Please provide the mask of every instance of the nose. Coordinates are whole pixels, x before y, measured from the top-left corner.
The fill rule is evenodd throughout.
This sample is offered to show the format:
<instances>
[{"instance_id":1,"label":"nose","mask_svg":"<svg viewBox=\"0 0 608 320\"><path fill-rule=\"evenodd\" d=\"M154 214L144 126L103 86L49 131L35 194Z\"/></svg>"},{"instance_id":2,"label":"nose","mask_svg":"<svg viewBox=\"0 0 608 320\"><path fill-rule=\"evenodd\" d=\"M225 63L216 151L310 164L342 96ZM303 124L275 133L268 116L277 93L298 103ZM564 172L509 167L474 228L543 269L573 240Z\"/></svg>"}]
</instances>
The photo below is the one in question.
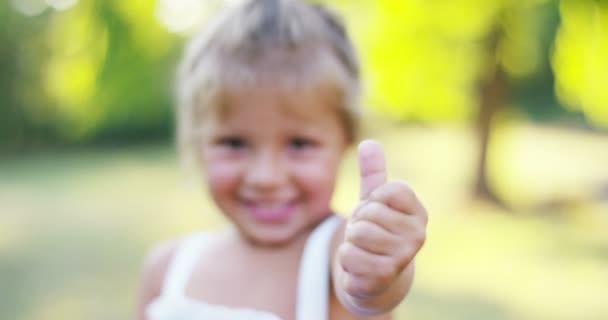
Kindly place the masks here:
<instances>
[{"instance_id":1,"label":"nose","mask_svg":"<svg viewBox=\"0 0 608 320\"><path fill-rule=\"evenodd\" d=\"M286 178L286 166L280 152L276 152L272 150L259 150L253 157L246 173L246 183L254 188L267 190L277 188L283 183Z\"/></svg>"}]
</instances>

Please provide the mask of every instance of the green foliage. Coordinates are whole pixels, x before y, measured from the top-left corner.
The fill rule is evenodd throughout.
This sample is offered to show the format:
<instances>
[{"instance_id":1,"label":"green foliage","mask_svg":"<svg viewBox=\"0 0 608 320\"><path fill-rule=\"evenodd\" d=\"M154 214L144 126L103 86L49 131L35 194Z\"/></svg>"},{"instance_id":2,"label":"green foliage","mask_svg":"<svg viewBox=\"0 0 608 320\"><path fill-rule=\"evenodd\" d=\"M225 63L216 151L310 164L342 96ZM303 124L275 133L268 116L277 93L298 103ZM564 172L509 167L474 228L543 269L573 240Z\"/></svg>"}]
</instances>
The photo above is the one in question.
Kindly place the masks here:
<instances>
[{"instance_id":1,"label":"green foliage","mask_svg":"<svg viewBox=\"0 0 608 320\"><path fill-rule=\"evenodd\" d=\"M557 80L556 91L559 98L568 106L574 109L581 110L589 120L597 125L608 127L608 91L606 87L608 80L608 5L605 1L583 0L574 1L568 0L561 0L560 5L560 10L562 21L556 40L552 61Z\"/></svg>"},{"instance_id":2,"label":"green foliage","mask_svg":"<svg viewBox=\"0 0 608 320\"><path fill-rule=\"evenodd\" d=\"M546 1L509 1L505 0L483 1L460 0L454 1L381 0L362 4L358 2L359 7L351 7L347 16L360 46L367 75L370 79L368 104L401 119L412 119L428 122L462 119L467 119L476 112L479 82L498 64L514 78L527 76L537 70L542 56L539 39L543 26L543 20L539 18L539 10ZM499 38L496 51L488 50L488 43L494 35Z\"/></svg>"},{"instance_id":3,"label":"green foliage","mask_svg":"<svg viewBox=\"0 0 608 320\"><path fill-rule=\"evenodd\" d=\"M49 29L49 38L53 40L53 49L46 75L46 88L57 104L64 121L61 132L64 137L78 141L97 135L107 135L116 130L120 133L141 130L164 130L170 122L170 89L171 71L175 41L155 20L153 13L154 5L151 1L84 2L77 7L54 17Z\"/></svg>"},{"instance_id":4,"label":"green foliage","mask_svg":"<svg viewBox=\"0 0 608 320\"><path fill-rule=\"evenodd\" d=\"M36 17L23 17L7 6L2 13L8 16L18 34L7 37L18 46L7 52L0 52L0 56L11 61L4 64L12 66L12 74L17 76L8 81L9 85L0 87L8 91L9 107L19 112L21 123L6 132L7 136L15 135L18 129L26 131L25 140L63 141L70 144L109 138L127 140L171 135L169 130L173 123L171 113L173 68L179 48L177 37L167 32L156 20L154 15L155 3L151 1L104 1L82 0L72 7L62 11L48 11Z\"/></svg>"},{"instance_id":5,"label":"green foliage","mask_svg":"<svg viewBox=\"0 0 608 320\"><path fill-rule=\"evenodd\" d=\"M466 121L477 112L480 82L497 67L504 70L515 85L522 84L529 88L525 101L513 101L531 110L555 104L553 88L543 83L553 83L551 70L555 72L557 97L571 110L584 113L594 125L608 126L608 91L603 88L608 79L607 5L605 1L581 0L561 0L559 10L562 20L551 57L552 70L548 68L548 48L554 39L543 39L556 24L546 19L547 6L553 6L558 0L448 0L431 1L409 0L326 0L343 14L359 49L364 71L366 105L397 119L425 122ZM0 108L0 150L50 144L79 144L95 142L169 137L172 125L172 88L173 72L181 47L182 37L195 23L209 18L222 3L236 2L225 0L192 1L186 15L180 19L180 6L171 1L132 0L128 1L79 0L71 7L48 8L45 1L26 0L0 2L0 94L3 98ZM543 77L533 77L540 70ZM499 40L492 45L493 36Z\"/></svg>"}]
</instances>

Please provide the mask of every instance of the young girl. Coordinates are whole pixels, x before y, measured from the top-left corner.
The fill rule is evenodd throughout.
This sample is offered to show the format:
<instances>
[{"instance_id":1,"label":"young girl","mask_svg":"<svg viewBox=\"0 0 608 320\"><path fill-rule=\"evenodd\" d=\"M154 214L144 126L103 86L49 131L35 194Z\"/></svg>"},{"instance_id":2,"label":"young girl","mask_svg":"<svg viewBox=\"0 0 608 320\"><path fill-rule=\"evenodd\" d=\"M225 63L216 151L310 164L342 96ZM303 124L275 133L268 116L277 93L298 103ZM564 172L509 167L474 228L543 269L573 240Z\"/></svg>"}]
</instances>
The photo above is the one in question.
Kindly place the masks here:
<instances>
[{"instance_id":1,"label":"young girl","mask_svg":"<svg viewBox=\"0 0 608 320\"><path fill-rule=\"evenodd\" d=\"M359 89L359 71L353 48L341 23L326 8L294 0L251 0L227 12L191 42L180 68L178 87L180 96L178 132L182 146L188 149L205 170L205 181L215 203L234 227L211 233L196 233L159 245L150 252L145 264L138 308L138 319L163 320L192 319L314 320L321 319L390 319L391 310L403 300L412 282L415 256L425 240L426 212L411 189L404 182L386 182L383 152L374 141L365 141L358 146L361 182L360 203L346 221L331 211L330 204L338 167L345 152L355 140Z\"/></svg>"}]
</instances>

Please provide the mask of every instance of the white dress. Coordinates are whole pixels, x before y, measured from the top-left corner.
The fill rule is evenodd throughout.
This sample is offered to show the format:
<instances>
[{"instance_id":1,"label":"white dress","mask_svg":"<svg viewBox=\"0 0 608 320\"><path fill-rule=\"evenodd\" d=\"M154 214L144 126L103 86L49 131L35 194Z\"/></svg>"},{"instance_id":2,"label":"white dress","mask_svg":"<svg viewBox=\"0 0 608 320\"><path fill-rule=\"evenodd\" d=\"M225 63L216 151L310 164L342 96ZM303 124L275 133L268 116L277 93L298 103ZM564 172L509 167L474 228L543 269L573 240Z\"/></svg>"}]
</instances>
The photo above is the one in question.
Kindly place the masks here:
<instances>
[{"instance_id":1,"label":"white dress","mask_svg":"<svg viewBox=\"0 0 608 320\"><path fill-rule=\"evenodd\" d=\"M282 320L278 316L266 311L241 308L234 308L211 304L190 298L185 295L185 289L193 269L197 262L199 254L206 242L208 236L204 233L196 233L186 238L180 245L170 264L167 274L164 280L163 288L160 296L147 306L146 315L149 320L273 320ZM295 320L327 319L329 294L329 249L332 236L341 219L337 216L331 216L315 228L309 237L303 250L298 280Z\"/></svg>"}]
</instances>

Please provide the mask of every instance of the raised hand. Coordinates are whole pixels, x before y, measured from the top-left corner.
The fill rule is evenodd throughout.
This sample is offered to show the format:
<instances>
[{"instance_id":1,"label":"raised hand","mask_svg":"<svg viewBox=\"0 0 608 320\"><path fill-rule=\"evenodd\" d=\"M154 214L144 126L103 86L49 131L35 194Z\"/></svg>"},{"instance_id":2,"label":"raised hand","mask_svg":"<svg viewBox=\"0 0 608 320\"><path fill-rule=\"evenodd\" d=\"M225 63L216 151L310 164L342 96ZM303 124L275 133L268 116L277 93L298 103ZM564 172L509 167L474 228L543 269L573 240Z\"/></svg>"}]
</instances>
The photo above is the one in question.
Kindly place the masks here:
<instances>
[{"instance_id":1,"label":"raised hand","mask_svg":"<svg viewBox=\"0 0 608 320\"><path fill-rule=\"evenodd\" d=\"M345 230L345 238L338 251L338 262L344 271L343 276L340 281L342 288L352 299L359 300L372 299L390 293L392 287L401 281L405 269L413 266L413 260L425 241L427 218L426 211L410 187L402 182L387 182L384 153L381 146L376 141L366 140L359 145L358 153L361 181L360 202L350 217Z\"/></svg>"}]
</instances>

